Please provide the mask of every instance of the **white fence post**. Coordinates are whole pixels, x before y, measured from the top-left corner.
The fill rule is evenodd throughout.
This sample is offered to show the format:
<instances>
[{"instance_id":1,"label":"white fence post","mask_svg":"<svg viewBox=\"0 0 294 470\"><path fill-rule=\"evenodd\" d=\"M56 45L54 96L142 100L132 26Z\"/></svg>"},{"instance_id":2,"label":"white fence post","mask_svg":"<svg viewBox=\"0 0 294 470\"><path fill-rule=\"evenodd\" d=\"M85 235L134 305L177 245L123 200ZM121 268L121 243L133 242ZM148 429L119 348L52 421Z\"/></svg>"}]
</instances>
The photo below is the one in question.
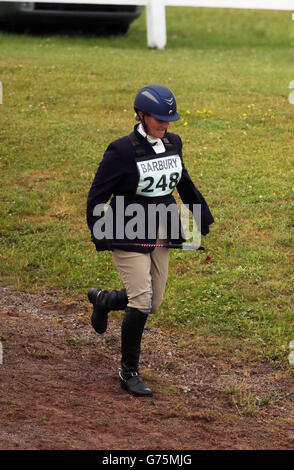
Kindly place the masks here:
<instances>
[{"instance_id":1,"label":"white fence post","mask_svg":"<svg viewBox=\"0 0 294 470\"><path fill-rule=\"evenodd\" d=\"M166 27L166 23L165 8L164 0L148 0L148 3L146 7L147 33L147 42L149 48L158 49L164 49L167 41Z\"/></svg>"}]
</instances>

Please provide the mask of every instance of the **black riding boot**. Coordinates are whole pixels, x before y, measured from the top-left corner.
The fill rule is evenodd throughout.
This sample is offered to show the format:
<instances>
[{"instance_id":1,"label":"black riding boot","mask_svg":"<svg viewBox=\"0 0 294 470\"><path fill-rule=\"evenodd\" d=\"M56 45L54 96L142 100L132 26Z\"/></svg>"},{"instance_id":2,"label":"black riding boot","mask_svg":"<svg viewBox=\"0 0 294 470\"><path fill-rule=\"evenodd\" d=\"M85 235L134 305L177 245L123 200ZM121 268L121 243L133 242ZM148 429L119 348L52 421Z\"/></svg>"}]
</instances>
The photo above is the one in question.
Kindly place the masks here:
<instances>
[{"instance_id":1,"label":"black riding boot","mask_svg":"<svg viewBox=\"0 0 294 470\"><path fill-rule=\"evenodd\" d=\"M121 336L122 355L121 362L120 374L119 372L121 387L135 396L152 396L152 391L144 383L138 372L139 359L141 348L141 341L144 328L148 315L134 308L127 307L125 313L122 325Z\"/></svg>"},{"instance_id":2,"label":"black riding boot","mask_svg":"<svg viewBox=\"0 0 294 470\"><path fill-rule=\"evenodd\" d=\"M105 332L107 328L108 318L108 313L112 310L125 310L128 302L127 294L126 293L126 289L109 291L105 290L92 288L88 292L88 297L89 301L93 304L93 310L91 318L91 323L93 327L97 333L101 334Z\"/></svg>"}]
</instances>

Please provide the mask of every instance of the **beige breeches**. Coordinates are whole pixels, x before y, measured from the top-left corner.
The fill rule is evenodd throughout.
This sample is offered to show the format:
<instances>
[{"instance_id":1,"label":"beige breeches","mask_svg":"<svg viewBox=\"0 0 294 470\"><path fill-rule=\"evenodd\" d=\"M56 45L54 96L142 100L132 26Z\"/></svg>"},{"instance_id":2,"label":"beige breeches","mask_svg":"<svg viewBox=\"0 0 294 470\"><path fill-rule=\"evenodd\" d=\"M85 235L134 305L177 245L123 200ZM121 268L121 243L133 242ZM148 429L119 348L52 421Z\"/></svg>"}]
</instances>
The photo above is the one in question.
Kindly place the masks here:
<instances>
[{"instance_id":1,"label":"beige breeches","mask_svg":"<svg viewBox=\"0 0 294 470\"><path fill-rule=\"evenodd\" d=\"M113 252L113 260L120 274L127 292L128 300L128 306L135 308L145 313L153 313L157 311L162 301L168 275L168 269L169 249L165 248L157 247L150 253L141 253L115 249Z\"/></svg>"}]
</instances>

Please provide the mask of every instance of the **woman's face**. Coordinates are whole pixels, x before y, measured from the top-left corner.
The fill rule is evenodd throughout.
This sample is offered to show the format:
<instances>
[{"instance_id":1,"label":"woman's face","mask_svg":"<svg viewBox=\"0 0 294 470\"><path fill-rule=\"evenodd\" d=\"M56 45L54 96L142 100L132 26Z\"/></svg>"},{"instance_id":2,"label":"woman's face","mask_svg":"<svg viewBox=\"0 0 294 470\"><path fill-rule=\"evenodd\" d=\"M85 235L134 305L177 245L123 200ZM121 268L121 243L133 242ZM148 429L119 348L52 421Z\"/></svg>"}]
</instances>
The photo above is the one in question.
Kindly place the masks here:
<instances>
[{"instance_id":1,"label":"woman's face","mask_svg":"<svg viewBox=\"0 0 294 470\"><path fill-rule=\"evenodd\" d=\"M167 129L168 129L170 123L167 121L162 121L155 118L149 115L145 115L144 120L145 118L145 123L147 127L149 135L156 138L163 138Z\"/></svg>"}]
</instances>

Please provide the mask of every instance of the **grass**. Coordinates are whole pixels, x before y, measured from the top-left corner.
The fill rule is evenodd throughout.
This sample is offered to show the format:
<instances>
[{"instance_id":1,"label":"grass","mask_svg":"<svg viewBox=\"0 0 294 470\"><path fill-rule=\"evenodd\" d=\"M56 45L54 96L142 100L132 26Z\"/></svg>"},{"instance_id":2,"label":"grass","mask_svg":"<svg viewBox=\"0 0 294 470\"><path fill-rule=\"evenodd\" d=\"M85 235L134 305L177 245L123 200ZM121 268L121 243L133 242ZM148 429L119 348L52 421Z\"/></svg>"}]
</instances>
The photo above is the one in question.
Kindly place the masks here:
<instances>
[{"instance_id":1,"label":"grass","mask_svg":"<svg viewBox=\"0 0 294 470\"><path fill-rule=\"evenodd\" d=\"M112 289L122 284L109 252L97 255L91 243L85 219L86 196L98 164L109 142L130 132L134 124L132 105L136 91L149 82L166 84L176 93L182 119L171 128L182 136L185 162L191 176L208 201L215 218L210 234L202 240L207 253L173 251L171 255L169 280L161 309L151 320L154 326L178 328L197 334L217 335L224 338L242 338L250 341L273 361L286 361L285 349L294 336L293 311L293 127L294 107L288 101L290 81L294 79L293 49L294 45L294 27L290 12L282 12L195 8L167 8L168 44L164 51L147 50L145 16L134 22L125 38L61 34L32 35L0 33L0 79L3 84L3 103L0 107L1 178L3 189L1 197L1 283L21 289L56 289L62 294L73 293L84 298L88 288L99 284Z\"/></svg>"},{"instance_id":2,"label":"grass","mask_svg":"<svg viewBox=\"0 0 294 470\"><path fill-rule=\"evenodd\" d=\"M247 386L241 385L236 387L232 387L231 389L226 389L222 392L226 395L231 396L232 402L237 409L239 414L242 412L245 416L259 416L262 411L267 408L272 404L280 402L284 400L284 396L280 394L275 393L271 395L264 394L264 396L260 397L257 396L250 391Z\"/></svg>"}]
</instances>

